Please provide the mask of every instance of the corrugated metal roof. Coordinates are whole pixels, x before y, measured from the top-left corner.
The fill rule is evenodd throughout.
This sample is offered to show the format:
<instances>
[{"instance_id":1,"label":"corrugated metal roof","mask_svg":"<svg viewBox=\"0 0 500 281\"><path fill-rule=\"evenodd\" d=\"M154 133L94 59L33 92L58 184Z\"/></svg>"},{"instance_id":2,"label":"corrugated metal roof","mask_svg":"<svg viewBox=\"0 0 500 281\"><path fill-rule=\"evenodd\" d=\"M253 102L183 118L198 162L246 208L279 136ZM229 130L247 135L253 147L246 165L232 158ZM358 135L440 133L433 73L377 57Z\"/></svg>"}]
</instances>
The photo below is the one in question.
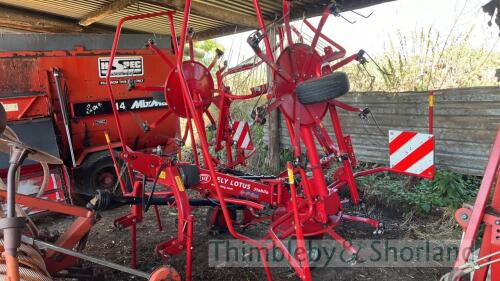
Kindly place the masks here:
<instances>
[{"instance_id":1,"label":"corrugated metal roof","mask_svg":"<svg viewBox=\"0 0 500 281\"><path fill-rule=\"evenodd\" d=\"M110 4L114 0L88 0L84 1L74 0L0 0L0 5L9 6L65 18L71 23L77 24L79 20L84 18L91 13ZM142 0L98 21L97 24L109 26L115 26L121 17L142 13L162 11L178 7L183 4L183 0L161 1ZM195 11L190 17L190 25L197 33L217 34L218 30L222 32L229 32L237 27L241 30L249 27L239 23L231 22L216 14L212 17L197 15ZM193 5L197 4L212 7L233 15L249 18L257 24L252 0L193 0ZM125 28L135 31L163 34L168 34L167 18L155 18L147 20L139 20L126 24ZM301 15L302 11L311 10L320 12L327 0L296 0L291 3L296 15ZM260 2L263 13L266 19L270 20L281 14L282 0L261 0ZM391 0L344 0L344 3L352 5L365 6ZM182 20L182 12L176 14L175 19L178 27Z\"/></svg>"},{"instance_id":2,"label":"corrugated metal roof","mask_svg":"<svg viewBox=\"0 0 500 281\"><path fill-rule=\"evenodd\" d=\"M89 0L85 1L73 0L42 0L38 1L30 0L1 0L0 2L8 5L21 8L25 8L33 10L67 17L77 19L82 18L86 15L107 4L108 4L114 0Z\"/></svg>"},{"instance_id":3,"label":"corrugated metal roof","mask_svg":"<svg viewBox=\"0 0 500 281\"><path fill-rule=\"evenodd\" d=\"M132 5L98 22L103 24L115 26L116 24L122 17L130 15L170 10L170 9L147 3L140 2L139 5ZM140 31L164 34L169 34L168 17L158 17L145 20L141 20L133 21L124 25L125 28ZM190 27L197 31L223 27L226 23L212 19L204 18L195 15L191 15L190 20ZM174 16L174 20L178 29L182 22L182 13L177 12Z\"/></svg>"}]
</instances>

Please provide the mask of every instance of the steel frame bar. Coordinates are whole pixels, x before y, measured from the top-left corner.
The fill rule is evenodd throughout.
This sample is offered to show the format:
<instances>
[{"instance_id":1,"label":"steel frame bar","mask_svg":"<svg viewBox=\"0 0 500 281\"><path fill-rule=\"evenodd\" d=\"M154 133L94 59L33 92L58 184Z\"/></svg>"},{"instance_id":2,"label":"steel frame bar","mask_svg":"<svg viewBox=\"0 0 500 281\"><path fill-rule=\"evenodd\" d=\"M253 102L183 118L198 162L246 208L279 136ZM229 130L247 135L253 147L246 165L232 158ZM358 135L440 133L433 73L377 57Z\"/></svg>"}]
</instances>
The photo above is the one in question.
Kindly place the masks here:
<instances>
[{"instance_id":1,"label":"steel frame bar","mask_svg":"<svg viewBox=\"0 0 500 281\"><path fill-rule=\"evenodd\" d=\"M22 241L27 244L35 246L40 249L47 249L51 251L57 252L69 256L84 260L120 271L146 279L149 279L150 274L145 272L132 269L124 266L90 256L65 248L43 241L26 236L22 236Z\"/></svg>"},{"instance_id":2,"label":"steel frame bar","mask_svg":"<svg viewBox=\"0 0 500 281\"><path fill-rule=\"evenodd\" d=\"M327 187L324 175L316 149L307 149L306 151L310 164L310 168L313 174L312 179L315 188L312 190L314 195L319 195L319 201L316 202L316 207L318 212L317 216L321 222L325 223L328 221L325 204L325 200L328 195ZM300 130L302 138L306 147L311 148L315 148L315 144L311 128L305 127L301 127Z\"/></svg>"},{"instance_id":3,"label":"steel frame bar","mask_svg":"<svg viewBox=\"0 0 500 281\"><path fill-rule=\"evenodd\" d=\"M323 11L323 13L320 19L318 26L314 32L314 36L312 41L311 44L311 48L314 49L315 49L321 34L323 28L330 14L330 8L332 5L333 4L329 4Z\"/></svg>"},{"instance_id":4,"label":"steel frame bar","mask_svg":"<svg viewBox=\"0 0 500 281\"><path fill-rule=\"evenodd\" d=\"M116 55L117 47L122 28L124 23L128 21L155 17L162 16L169 16L169 19L173 17L173 11L166 11L162 12L152 13L132 16L128 16L120 19L117 25L109 60L112 66ZM117 123L117 130L120 140L123 151L126 151L127 149L120 120L118 111L116 107L112 106L114 118ZM107 71L105 80L106 82L108 92L110 99L112 105L116 103L112 88L111 79L111 75L112 67L109 67Z\"/></svg>"},{"instance_id":5,"label":"steel frame bar","mask_svg":"<svg viewBox=\"0 0 500 281\"><path fill-rule=\"evenodd\" d=\"M472 251L480 227L487 216L485 213L493 186L495 190L492 198L491 205L492 211L498 215L500 212L500 176L498 176L500 164L500 129L498 129L490 154L476 200L467 219L467 223L462 225L464 228L464 233L458 254L457 260L455 261L454 268L457 269L466 263ZM497 216L496 220L487 224L484 233L483 242L478 259L486 255L500 250L500 244L497 239L498 233L492 236L493 228L500 232L500 226L495 222L500 220L500 216ZM488 266L475 273L473 280L485 280ZM491 265L491 276L494 278L499 278L500 266L498 262ZM460 276L461 271L458 270L454 273ZM495 187L493 184L496 178ZM456 212L459 214L460 209Z\"/></svg>"},{"instance_id":6,"label":"steel frame bar","mask_svg":"<svg viewBox=\"0 0 500 281\"><path fill-rule=\"evenodd\" d=\"M104 132L105 137L109 152L114 165L114 169L117 176L117 179L119 183L122 194L124 195L128 194L125 184L123 181L123 178L119 175L121 175L121 171L119 170L119 166L115 156L115 152L111 145L111 142L109 136L107 132Z\"/></svg>"},{"instance_id":7,"label":"steel frame bar","mask_svg":"<svg viewBox=\"0 0 500 281\"><path fill-rule=\"evenodd\" d=\"M289 184L291 192L292 206L293 209L294 223L296 231L297 247L296 255L300 263L300 267L294 269L300 274L302 274L301 279L306 280L311 280L311 276L307 254L307 251L304 240L303 227L301 222L300 217L297 200L297 194L295 184L293 167L290 161L287 165Z\"/></svg>"},{"instance_id":8,"label":"steel frame bar","mask_svg":"<svg viewBox=\"0 0 500 281\"><path fill-rule=\"evenodd\" d=\"M345 141L337 111L335 106L329 106L330 117L332 122L333 127L336 138L339 151L339 154L342 159L343 166L344 170L344 174L346 175L346 179L350 192L352 200L355 205L359 204L360 199L353 173L352 168L349 157L347 157L348 153L347 147Z\"/></svg>"},{"instance_id":9,"label":"steel frame bar","mask_svg":"<svg viewBox=\"0 0 500 281\"><path fill-rule=\"evenodd\" d=\"M77 218L58 239L55 243L56 246L70 249L74 247L87 235L97 219L94 213L84 208L74 206L43 199L33 197L19 194L15 194L15 200L17 204L32 208L39 208L41 205L46 211L72 216L77 217ZM77 261L76 259L70 256L58 256L54 251L48 251L45 260L48 269L50 273L55 273L61 270L75 265ZM7 191L0 191L0 196L4 201L8 196Z\"/></svg>"},{"instance_id":10,"label":"steel frame bar","mask_svg":"<svg viewBox=\"0 0 500 281\"><path fill-rule=\"evenodd\" d=\"M328 61L331 61L344 57L346 53L346 51L342 46L331 39L327 36L322 33L320 33L320 37L339 50L336 54L336 55L328 59ZM303 20L303 21L306 26L311 29L312 32L317 33L317 29L306 19Z\"/></svg>"},{"instance_id":11,"label":"steel frame bar","mask_svg":"<svg viewBox=\"0 0 500 281\"><path fill-rule=\"evenodd\" d=\"M169 67L173 68L174 66L174 64L167 55L154 44L154 42L149 42L148 41L147 48L155 52ZM163 91L163 87L161 90Z\"/></svg>"}]
</instances>

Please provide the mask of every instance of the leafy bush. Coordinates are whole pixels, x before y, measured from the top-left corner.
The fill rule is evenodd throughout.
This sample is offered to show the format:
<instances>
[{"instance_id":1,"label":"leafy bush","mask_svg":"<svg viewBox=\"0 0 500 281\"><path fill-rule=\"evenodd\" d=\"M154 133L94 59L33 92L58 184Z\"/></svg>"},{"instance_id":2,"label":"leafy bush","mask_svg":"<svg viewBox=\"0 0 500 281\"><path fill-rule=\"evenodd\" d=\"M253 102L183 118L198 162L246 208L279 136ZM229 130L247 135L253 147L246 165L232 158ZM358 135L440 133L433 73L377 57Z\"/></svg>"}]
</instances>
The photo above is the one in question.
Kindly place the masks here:
<instances>
[{"instance_id":1,"label":"leafy bush","mask_svg":"<svg viewBox=\"0 0 500 281\"><path fill-rule=\"evenodd\" d=\"M439 171L436 175L434 180L423 180L414 187L415 198L415 202L418 203L423 210L428 212L433 206L440 207L450 207L455 209L461 206L465 202L473 200L477 194L477 192L480 182L477 177L466 176L448 171Z\"/></svg>"},{"instance_id":2,"label":"leafy bush","mask_svg":"<svg viewBox=\"0 0 500 281\"><path fill-rule=\"evenodd\" d=\"M389 45L384 53L374 58L380 68L372 62L366 63L366 70L358 63L349 64L341 70L348 72L352 91L387 91L391 92L410 91L422 91L452 88L500 85L496 79L495 74L500 58L500 52L493 50L472 48L472 29L464 33L451 33L446 37L430 28L409 34L396 33L396 38L389 39Z\"/></svg>"},{"instance_id":3,"label":"leafy bush","mask_svg":"<svg viewBox=\"0 0 500 281\"><path fill-rule=\"evenodd\" d=\"M293 150L289 148L282 148L280 152L280 166L282 167L286 167L287 162L293 161L294 159L293 154Z\"/></svg>"},{"instance_id":4,"label":"leafy bush","mask_svg":"<svg viewBox=\"0 0 500 281\"><path fill-rule=\"evenodd\" d=\"M464 203L474 200L480 183L480 178L478 177L463 175L448 171L438 171L433 180L418 180L415 184L414 180L405 180L388 174L374 175L359 179L358 183L364 187L369 196L376 197L381 200L385 200L386 205L401 206L401 204L408 206L419 213L428 213L438 208L449 208L454 210L459 207Z\"/></svg>"}]
</instances>

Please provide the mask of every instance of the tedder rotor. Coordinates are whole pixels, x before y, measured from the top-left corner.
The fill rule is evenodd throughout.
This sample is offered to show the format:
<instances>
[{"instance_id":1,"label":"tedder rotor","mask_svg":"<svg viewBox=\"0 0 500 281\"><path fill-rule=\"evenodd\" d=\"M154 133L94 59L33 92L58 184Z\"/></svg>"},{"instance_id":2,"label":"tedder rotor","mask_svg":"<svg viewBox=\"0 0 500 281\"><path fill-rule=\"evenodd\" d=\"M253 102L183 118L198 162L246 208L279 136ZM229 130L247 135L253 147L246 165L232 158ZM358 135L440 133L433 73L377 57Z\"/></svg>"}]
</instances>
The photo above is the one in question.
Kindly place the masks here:
<instances>
[{"instance_id":1,"label":"tedder rotor","mask_svg":"<svg viewBox=\"0 0 500 281\"><path fill-rule=\"evenodd\" d=\"M343 47L322 33L328 17L339 12L334 4L326 6L318 26L314 27L306 18L302 21L314 34L310 41L290 23L290 1L284 0L282 18L268 26L264 21L258 0L253 1L260 29L251 34L247 41L261 61L229 68L225 62L221 64L213 77L212 70L223 56L220 50L208 67L195 60L192 41L193 33L189 28L191 0L186 0L179 35L174 24L173 11L158 12L124 17L118 23L108 65L113 66L122 27L126 22L161 17L167 17L175 58L174 62L150 39L145 46L159 56L159 62L173 67L162 85L137 85L132 81L127 85L114 85L111 80L112 66L107 69L106 82L111 104L116 104L115 95L116 87L127 87L131 91L148 91L156 98L167 102L168 107L158 122L173 114L186 121L185 132L177 143L183 145L190 134L193 161L185 162L177 154L165 154L161 148L151 151L135 151L126 145L122 122L117 108L112 106L121 148L119 154L109 146L117 174L120 169L119 161L125 164L133 188L131 192L120 179L122 197L100 190L87 206L95 211L118 205L131 205L130 213L113 221L118 228L129 228L131 232L132 267L136 267L137 224L142 222L144 214L152 205L159 222L158 206L165 205L177 209L176 236L156 246L156 252L164 257L186 253L185 280L191 280L193 249L194 219L193 208L210 207L209 226L223 227L235 238L253 247L261 257L267 279L272 280L268 256L269 251L276 248L281 251L296 275L302 280L312 280L305 239L331 237L355 258L358 251L336 231L341 222L352 221L368 224L377 235L383 232L383 224L377 220L348 214L344 209L344 204L360 205L360 198L355 178L379 172L392 171L425 177L433 177L433 165L423 164L409 166L407 162L392 167L383 167L355 173L353 169L357 164L350 137L344 135L337 110L345 110L366 118L371 111L354 107L336 100L349 92L348 76L337 69L355 60L364 63L363 51L347 57ZM293 150L294 161L287 163L282 172L272 176L251 175L237 170L255 151L250 138L240 138L243 132L248 135L250 124L230 119L230 105L236 101L257 98L265 96L268 101L252 113L253 118L261 122L267 113L278 108L283 114ZM267 65L272 78L268 84L253 87L247 95L235 95L224 83L225 77L252 69L258 65ZM148 277L152 280L180 280L179 274L169 267L163 267ZM257 239L238 230L251 225L268 227ZM323 121L328 116L331 121L335 138L334 143ZM207 127L216 132L214 141L208 141L205 119L211 124ZM226 156L225 162L213 155L210 150L220 151L224 148ZM80 214L82 209L76 208L73 214L92 219L94 212ZM296 247L292 250L285 246L285 239L296 239ZM325 171L334 161L340 165L332 175ZM350 199L341 199L340 192L345 187L349 189ZM185 43L189 45L188 59L184 60ZM85 231L80 233L86 234L92 225L86 220ZM130 269L125 271L144 277L142 273ZM271 40L270 30L274 30L279 35ZM209 111L218 108L217 119ZM236 210L244 212L242 216L235 216ZM106 134L108 144L114 141ZM323 157L319 151L317 145L321 146ZM396 141L402 134L393 137Z\"/></svg>"}]
</instances>

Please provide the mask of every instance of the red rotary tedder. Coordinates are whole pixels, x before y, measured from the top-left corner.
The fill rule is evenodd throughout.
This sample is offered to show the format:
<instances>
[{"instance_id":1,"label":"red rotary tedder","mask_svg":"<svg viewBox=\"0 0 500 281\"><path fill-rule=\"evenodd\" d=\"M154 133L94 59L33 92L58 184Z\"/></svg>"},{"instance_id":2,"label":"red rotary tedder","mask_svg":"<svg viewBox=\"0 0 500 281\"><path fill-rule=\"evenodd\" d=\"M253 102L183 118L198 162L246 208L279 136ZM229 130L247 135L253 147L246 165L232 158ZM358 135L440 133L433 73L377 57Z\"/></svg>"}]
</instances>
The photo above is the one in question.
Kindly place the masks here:
<instances>
[{"instance_id":1,"label":"red rotary tedder","mask_svg":"<svg viewBox=\"0 0 500 281\"><path fill-rule=\"evenodd\" d=\"M349 137L343 134L337 110L342 109L366 117L370 110L356 108L335 99L349 92L348 76L337 69L355 60L364 63L363 51L345 58L346 50L321 32L330 14L338 12L333 4L326 7L316 29L304 18L303 23L315 33L310 44L303 43L303 37L290 23L290 1L283 1L282 24L277 26L278 43L272 47L258 0L253 1L260 28L248 38L248 42L261 60L258 64L240 66L228 69L226 63L216 72L217 88L210 72L222 55L221 51L207 68L194 60L192 33L188 28L191 0L186 0L180 36L176 35L172 11L125 17L118 23L110 59L110 66L115 58L121 27L127 21L167 16L176 60L172 61L149 40L147 47L156 52L163 62L174 67L167 77L164 85L142 86L129 85L129 90L153 91L156 97L167 101L169 107L164 116L174 114L186 120L186 130L180 142L184 143L190 133L194 163L181 162L176 156L133 151L126 146L117 109L113 107L119 136L122 146L119 158L126 163L133 183L132 192L121 182L123 197L112 197L114 201L132 205L130 214L114 221L121 228L130 227L132 239L132 265L135 266L136 227L150 206L166 205L177 208L177 237L156 246L157 252L164 256L186 252L185 280L191 280L193 225L192 206L211 206L210 223L226 228L233 237L259 249L267 278L273 279L265 255L272 247L278 247L301 280L312 280L308 260L298 249L305 249L305 237L332 237L356 257L357 250L334 230L343 221L354 221L366 223L375 229L376 234L382 234L382 224L377 220L345 214L342 204L350 201L357 206L361 202L354 178L392 169L385 167L354 173L353 168L357 163ZM236 132L228 114L232 101L252 99L266 94L268 100L267 107L258 110L258 117L277 108L282 112L289 132L295 159L284 171L275 176L254 176L235 170L236 166L244 163L253 152L245 155L245 149L233 141ZM250 69L261 63L267 64L272 72L272 83L253 88L250 95L233 95L223 81L226 76ZM253 239L237 231L235 226L244 227L262 222L270 223L267 232L259 239ZM216 129L215 141L210 143L207 139L205 116ZM328 112L336 139L336 146L322 122ZM293 254L284 246L283 239L297 239L297 250ZM226 162L219 160L210 153L211 145L218 151L225 147ZM332 176L326 176L324 170L334 161L341 164ZM113 89L110 79L111 66L106 77L110 101L115 104ZM345 186L349 188L351 200L341 200L338 193ZM101 192L92 203L97 207L110 199ZM207 109L213 104L220 110L217 121ZM185 43L189 44L189 60L183 60ZM187 193L188 189L195 190L201 195L196 198ZM234 210L243 210L242 220L238 220ZM321 146L326 156L320 159L317 144ZM318 50L320 40L324 41L322 50ZM198 149L201 149L202 159L198 159ZM151 191L145 191L148 185L152 185ZM261 41L265 49L261 50ZM302 146L306 148L304 156Z\"/></svg>"}]
</instances>

